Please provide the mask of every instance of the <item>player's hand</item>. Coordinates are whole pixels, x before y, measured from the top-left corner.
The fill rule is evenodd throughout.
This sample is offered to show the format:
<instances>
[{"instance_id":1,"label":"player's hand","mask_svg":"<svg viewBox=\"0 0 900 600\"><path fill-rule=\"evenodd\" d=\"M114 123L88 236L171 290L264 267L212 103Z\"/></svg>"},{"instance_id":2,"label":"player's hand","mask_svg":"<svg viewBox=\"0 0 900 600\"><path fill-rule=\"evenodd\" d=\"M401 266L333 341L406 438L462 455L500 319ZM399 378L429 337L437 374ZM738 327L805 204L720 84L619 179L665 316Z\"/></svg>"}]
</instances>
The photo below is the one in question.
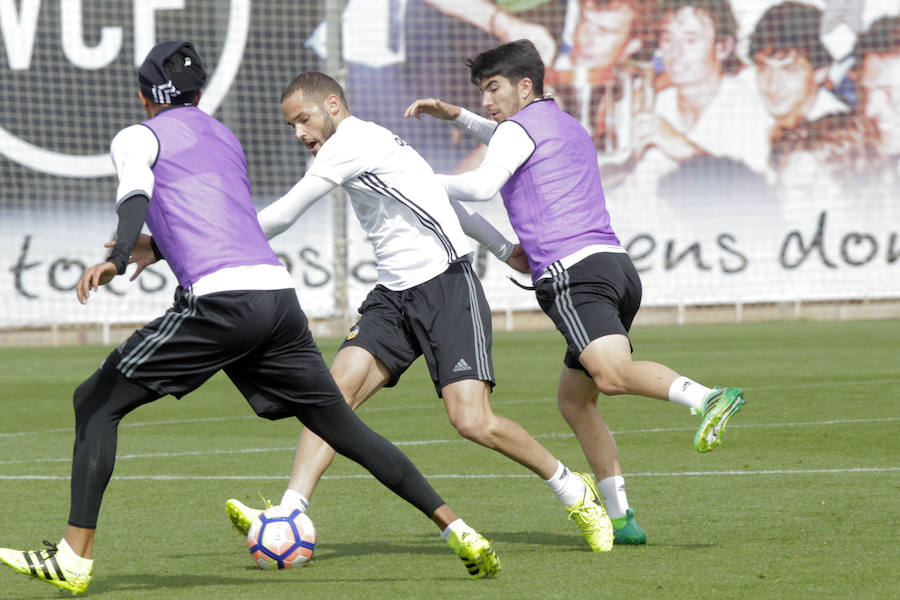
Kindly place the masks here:
<instances>
[{"instance_id":1,"label":"player's hand","mask_svg":"<svg viewBox=\"0 0 900 600\"><path fill-rule=\"evenodd\" d=\"M461 107L442 101L436 98L427 98L425 99L419 99L410 104L404 112L404 118L414 117L420 120L423 113L444 120L455 120L459 115L461 111Z\"/></svg>"},{"instance_id":2,"label":"player's hand","mask_svg":"<svg viewBox=\"0 0 900 600\"><path fill-rule=\"evenodd\" d=\"M507 259L505 263L515 270L527 274L531 272L528 264L527 256L521 246L521 244L516 244L513 249L513 251Z\"/></svg>"},{"instance_id":3,"label":"player's hand","mask_svg":"<svg viewBox=\"0 0 900 600\"><path fill-rule=\"evenodd\" d=\"M88 268L84 271L76 287L77 298L81 304L86 304L88 298L91 291L96 291L101 285L105 285L117 275L117 267L111 262L107 261Z\"/></svg>"},{"instance_id":4,"label":"player's hand","mask_svg":"<svg viewBox=\"0 0 900 600\"><path fill-rule=\"evenodd\" d=\"M153 250L150 241L152 237L141 232L128 260L129 264L135 263L137 268L128 280L134 281L142 271L148 266L158 261ZM108 242L103 246L110 248L115 247L115 242Z\"/></svg>"}]
</instances>

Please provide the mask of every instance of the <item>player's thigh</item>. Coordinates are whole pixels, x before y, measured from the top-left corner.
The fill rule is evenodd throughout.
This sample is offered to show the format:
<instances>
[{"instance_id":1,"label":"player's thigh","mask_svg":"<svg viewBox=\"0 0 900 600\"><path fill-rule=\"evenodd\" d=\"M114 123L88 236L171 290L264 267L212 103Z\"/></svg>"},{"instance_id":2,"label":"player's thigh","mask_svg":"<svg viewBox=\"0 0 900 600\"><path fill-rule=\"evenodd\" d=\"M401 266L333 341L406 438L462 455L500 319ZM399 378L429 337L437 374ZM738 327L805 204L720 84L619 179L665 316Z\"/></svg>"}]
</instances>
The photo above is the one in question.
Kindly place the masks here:
<instances>
[{"instance_id":1,"label":"player's thigh","mask_svg":"<svg viewBox=\"0 0 900 600\"><path fill-rule=\"evenodd\" d=\"M540 306L567 340L568 351L575 357L579 356L592 340L611 334L627 334L640 303L641 292L640 281L633 264L627 254L600 252L588 256L571 267L555 272L552 277L540 279L536 284L536 296Z\"/></svg>"},{"instance_id":2,"label":"player's thigh","mask_svg":"<svg viewBox=\"0 0 900 600\"><path fill-rule=\"evenodd\" d=\"M343 402L343 398L308 328L308 320L297 302L295 293L291 290L289 294L282 294L272 308L272 323L278 323L267 334L263 342L251 352L225 367L226 374L238 388L259 416L273 419L297 415L298 405L311 404L329 404Z\"/></svg>"},{"instance_id":3,"label":"player's thigh","mask_svg":"<svg viewBox=\"0 0 900 600\"><path fill-rule=\"evenodd\" d=\"M596 405L598 399L599 391L592 377L582 369L575 369L564 365L561 371L557 394L558 405L562 408L566 405L581 405L589 403Z\"/></svg>"},{"instance_id":4,"label":"player's thigh","mask_svg":"<svg viewBox=\"0 0 900 600\"><path fill-rule=\"evenodd\" d=\"M347 345L340 348L332 364L330 371L348 404L355 410L390 380L391 373L385 364L363 347Z\"/></svg>"},{"instance_id":5,"label":"player's thigh","mask_svg":"<svg viewBox=\"0 0 900 600\"><path fill-rule=\"evenodd\" d=\"M349 348L361 349L375 358L388 374L388 380L380 385L388 388L396 385L400 377L422 353L417 341L411 334L403 306L404 292L393 291L377 285L368 295L359 309L360 318L352 328L339 349L339 353Z\"/></svg>"},{"instance_id":6,"label":"player's thigh","mask_svg":"<svg viewBox=\"0 0 900 600\"><path fill-rule=\"evenodd\" d=\"M491 385L486 381L474 379L457 380L445 386L440 391L449 420L455 427L459 428L467 424L480 422L488 418L493 414L490 405L490 397Z\"/></svg>"},{"instance_id":7,"label":"player's thigh","mask_svg":"<svg viewBox=\"0 0 900 600\"><path fill-rule=\"evenodd\" d=\"M452 263L445 272L438 277L415 288L415 292L407 305L411 329L419 341L431 376L439 395L453 382L468 380L478 380L494 386L494 372L491 353L492 347L492 332L491 313L480 282L468 260L464 259Z\"/></svg>"},{"instance_id":8,"label":"player's thigh","mask_svg":"<svg viewBox=\"0 0 900 600\"><path fill-rule=\"evenodd\" d=\"M579 355L578 360L592 377L600 377L614 375L624 366L631 361L631 345L628 337L621 334L611 334L602 336L591 341Z\"/></svg>"}]
</instances>

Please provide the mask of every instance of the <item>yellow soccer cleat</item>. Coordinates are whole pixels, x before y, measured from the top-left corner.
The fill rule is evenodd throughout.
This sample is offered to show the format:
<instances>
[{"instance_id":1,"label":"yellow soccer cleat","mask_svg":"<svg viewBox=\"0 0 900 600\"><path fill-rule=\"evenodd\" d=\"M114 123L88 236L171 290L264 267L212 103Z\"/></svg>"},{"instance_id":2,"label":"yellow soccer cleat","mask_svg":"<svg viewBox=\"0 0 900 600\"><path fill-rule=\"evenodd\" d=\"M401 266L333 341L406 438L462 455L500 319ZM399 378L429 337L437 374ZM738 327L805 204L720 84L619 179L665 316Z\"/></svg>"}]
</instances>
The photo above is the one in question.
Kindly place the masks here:
<instances>
[{"instance_id":1,"label":"yellow soccer cleat","mask_svg":"<svg viewBox=\"0 0 900 600\"><path fill-rule=\"evenodd\" d=\"M614 533L611 521L603 505L600 500L599 493L590 475L583 473L573 473L585 482L585 495L581 501L566 509L570 518L577 523L590 547L593 552L604 552L612 550L614 541Z\"/></svg>"},{"instance_id":2,"label":"yellow soccer cleat","mask_svg":"<svg viewBox=\"0 0 900 600\"><path fill-rule=\"evenodd\" d=\"M500 561L490 544L483 536L473 531L467 531L460 534L452 531L447 542L463 562L470 578L475 579L486 577L491 578L495 576L500 568Z\"/></svg>"},{"instance_id":3,"label":"yellow soccer cleat","mask_svg":"<svg viewBox=\"0 0 900 600\"><path fill-rule=\"evenodd\" d=\"M46 582L75 594L83 593L87 588L91 580L93 561L79 557L70 550L62 551L57 545L45 540L46 549L31 551L22 551L5 548L0 548L0 561L6 564L18 572Z\"/></svg>"},{"instance_id":4,"label":"yellow soccer cleat","mask_svg":"<svg viewBox=\"0 0 900 600\"><path fill-rule=\"evenodd\" d=\"M695 435L694 444L697 451L703 453L711 451L719 445L726 426L731 416L738 412L745 403L742 389L734 387L729 387L722 389L716 388L705 398L701 423Z\"/></svg>"},{"instance_id":5,"label":"yellow soccer cleat","mask_svg":"<svg viewBox=\"0 0 900 600\"><path fill-rule=\"evenodd\" d=\"M263 510L272 506L272 502L261 494L259 495L264 504L264 509L255 509L247 506L236 499L229 499L226 503L226 512L233 526L242 536L246 536L252 523Z\"/></svg>"}]
</instances>

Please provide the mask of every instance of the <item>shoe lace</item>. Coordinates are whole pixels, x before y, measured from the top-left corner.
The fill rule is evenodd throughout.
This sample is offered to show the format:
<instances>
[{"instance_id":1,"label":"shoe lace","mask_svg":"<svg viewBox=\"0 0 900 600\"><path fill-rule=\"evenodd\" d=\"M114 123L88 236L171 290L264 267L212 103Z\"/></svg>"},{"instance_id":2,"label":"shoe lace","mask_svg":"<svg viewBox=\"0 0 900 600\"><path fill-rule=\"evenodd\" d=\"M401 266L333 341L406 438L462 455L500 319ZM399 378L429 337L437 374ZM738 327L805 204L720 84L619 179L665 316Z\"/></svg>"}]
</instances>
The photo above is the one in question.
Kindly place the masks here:
<instances>
[{"instance_id":1,"label":"shoe lace","mask_svg":"<svg viewBox=\"0 0 900 600\"><path fill-rule=\"evenodd\" d=\"M46 553L47 557L55 556L58 552L58 546L54 543L47 540L43 540L43 544L49 548L41 551Z\"/></svg>"},{"instance_id":2,"label":"shoe lace","mask_svg":"<svg viewBox=\"0 0 900 600\"><path fill-rule=\"evenodd\" d=\"M273 505L270 499L265 496L260 492L259 491L257 492L262 501L264 505L264 509L271 508Z\"/></svg>"},{"instance_id":3,"label":"shoe lace","mask_svg":"<svg viewBox=\"0 0 900 600\"><path fill-rule=\"evenodd\" d=\"M569 518L575 520L586 534L601 532L600 521L598 517L599 508L591 503L585 502L580 506L569 511Z\"/></svg>"}]
</instances>

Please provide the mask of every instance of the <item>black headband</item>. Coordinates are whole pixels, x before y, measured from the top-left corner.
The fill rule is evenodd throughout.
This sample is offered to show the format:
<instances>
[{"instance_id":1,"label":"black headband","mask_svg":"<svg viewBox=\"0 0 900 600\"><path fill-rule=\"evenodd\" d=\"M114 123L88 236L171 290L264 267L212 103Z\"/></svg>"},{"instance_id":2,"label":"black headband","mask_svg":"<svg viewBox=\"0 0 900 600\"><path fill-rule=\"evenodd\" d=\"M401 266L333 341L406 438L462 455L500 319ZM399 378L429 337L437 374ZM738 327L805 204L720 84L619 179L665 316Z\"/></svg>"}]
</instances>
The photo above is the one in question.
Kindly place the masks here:
<instances>
[{"instance_id":1,"label":"black headband","mask_svg":"<svg viewBox=\"0 0 900 600\"><path fill-rule=\"evenodd\" d=\"M148 54L138 71L140 88L145 97L158 104L170 104L180 95L193 93L201 89L206 82L207 76L201 60L191 42L169 41L156 45ZM184 56L183 68L167 72L164 65L169 58L179 53Z\"/></svg>"}]
</instances>

